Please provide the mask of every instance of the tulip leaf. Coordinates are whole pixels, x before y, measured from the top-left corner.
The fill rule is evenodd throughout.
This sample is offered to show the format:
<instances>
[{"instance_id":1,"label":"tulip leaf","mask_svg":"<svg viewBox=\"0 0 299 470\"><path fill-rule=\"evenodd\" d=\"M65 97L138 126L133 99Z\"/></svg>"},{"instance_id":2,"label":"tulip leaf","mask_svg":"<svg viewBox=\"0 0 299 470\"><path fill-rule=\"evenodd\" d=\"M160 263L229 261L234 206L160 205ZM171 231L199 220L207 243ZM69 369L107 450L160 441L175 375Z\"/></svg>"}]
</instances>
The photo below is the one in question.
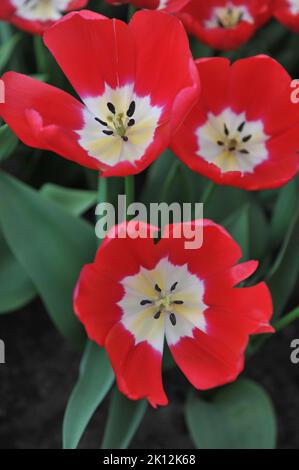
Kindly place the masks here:
<instances>
[{"instance_id":1,"label":"tulip leaf","mask_svg":"<svg viewBox=\"0 0 299 470\"><path fill-rule=\"evenodd\" d=\"M106 426L102 446L103 449L127 449L133 437L143 418L147 408L147 403L145 400L133 401L128 399L118 391L116 386L111 397L108 420Z\"/></svg>"},{"instance_id":2,"label":"tulip leaf","mask_svg":"<svg viewBox=\"0 0 299 470\"><path fill-rule=\"evenodd\" d=\"M271 240L273 245L276 246L282 241L287 230L295 212L298 204L298 191L296 183L297 181L293 180L281 189L278 195L278 198L274 210L271 222Z\"/></svg>"},{"instance_id":3,"label":"tulip leaf","mask_svg":"<svg viewBox=\"0 0 299 470\"><path fill-rule=\"evenodd\" d=\"M36 291L26 272L13 255L1 232L0 235L0 314L8 313L22 307L24 305L31 301L36 296Z\"/></svg>"},{"instance_id":4,"label":"tulip leaf","mask_svg":"<svg viewBox=\"0 0 299 470\"><path fill-rule=\"evenodd\" d=\"M112 386L114 379L114 375L105 351L92 341L87 341L86 347L81 360L79 377L69 399L65 413L63 427L63 449L75 449L77 446L92 416Z\"/></svg>"},{"instance_id":5,"label":"tulip leaf","mask_svg":"<svg viewBox=\"0 0 299 470\"><path fill-rule=\"evenodd\" d=\"M255 259L259 259L263 258L266 250L269 237L269 229L265 215L261 207L254 203L250 204L247 204L235 212L223 222L224 227L228 230L231 235L238 243L241 246L244 260L247 260L251 258Z\"/></svg>"},{"instance_id":6,"label":"tulip leaf","mask_svg":"<svg viewBox=\"0 0 299 470\"><path fill-rule=\"evenodd\" d=\"M171 151L170 149L167 149L151 166L148 171L147 179L142 192L141 199L142 203L152 203L165 202L169 203L179 201L181 200L181 193L180 162Z\"/></svg>"},{"instance_id":7,"label":"tulip leaf","mask_svg":"<svg viewBox=\"0 0 299 470\"><path fill-rule=\"evenodd\" d=\"M211 198L210 198L207 210L206 211L204 207L204 216L210 218L217 223L221 223L229 217L240 209L240 207L244 207L251 202L251 195L246 191L236 188L225 186L221 187L217 186Z\"/></svg>"},{"instance_id":8,"label":"tulip leaf","mask_svg":"<svg viewBox=\"0 0 299 470\"><path fill-rule=\"evenodd\" d=\"M298 248L299 244L299 207L294 214L290 224L284 241L274 264L269 274L267 281L271 291L274 303L275 316L279 315L283 310L295 287L299 272L299 252Z\"/></svg>"},{"instance_id":9,"label":"tulip leaf","mask_svg":"<svg viewBox=\"0 0 299 470\"><path fill-rule=\"evenodd\" d=\"M72 293L83 265L93 259L96 243L92 227L84 221L74 217L61 208L57 203L49 200L36 191L6 174L0 172L0 222L5 239L14 255L24 269L34 285L42 299L53 322L62 335L66 337L73 345L81 345L85 337L82 326L74 315L72 303Z\"/></svg>"},{"instance_id":10,"label":"tulip leaf","mask_svg":"<svg viewBox=\"0 0 299 470\"><path fill-rule=\"evenodd\" d=\"M10 129L7 125L4 125L0 127L0 161L2 161L9 157L14 151L16 148L18 143L18 139L16 136Z\"/></svg>"},{"instance_id":11,"label":"tulip leaf","mask_svg":"<svg viewBox=\"0 0 299 470\"><path fill-rule=\"evenodd\" d=\"M240 246L242 250L243 257L245 260L249 260L250 238L250 227L249 210L249 206L247 205L240 210L235 213L226 220L223 224L230 234L234 239Z\"/></svg>"},{"instance_id":12,"label":"tulip leaf","mask_svg":"<svg viewBox=\"0 0 299 470\"><path fill-rule=\"evenodd\" d=\"M189 396L185 412L186 422L196 447L200 449L274 449L276 442L276 418L270 398L261 386L249 380L240 379L234 383L220 388L214 392L212 397L205 399L196 397L194 393Z\"/></svg>"},{"instance_id":13,"label":"tulip leaf","mask_svg":"<svg viewBox=\"0 0 299 470\"><path fill-rule=\"evenodd\" d=\"M20 40L22 36L22 34L18 33L16 33L2 44L0 48L0 73L4 72L3 71L3 70L13 54L14 51Z\"/></svg>"},{"instance_id":14,"label":"tulip leaf","mask_svg":"<svg viewBox=\"0 0 299 470\"><path fill-rule=\"evenodd\" d=\"M72 189L49 183L44 185L41 190L41 193L48 198L56 202L62 206L66 210L71 214L78 216L82 214L96 204L97 200L97 193L93 191Z\"/></svg>"}]
</instances>

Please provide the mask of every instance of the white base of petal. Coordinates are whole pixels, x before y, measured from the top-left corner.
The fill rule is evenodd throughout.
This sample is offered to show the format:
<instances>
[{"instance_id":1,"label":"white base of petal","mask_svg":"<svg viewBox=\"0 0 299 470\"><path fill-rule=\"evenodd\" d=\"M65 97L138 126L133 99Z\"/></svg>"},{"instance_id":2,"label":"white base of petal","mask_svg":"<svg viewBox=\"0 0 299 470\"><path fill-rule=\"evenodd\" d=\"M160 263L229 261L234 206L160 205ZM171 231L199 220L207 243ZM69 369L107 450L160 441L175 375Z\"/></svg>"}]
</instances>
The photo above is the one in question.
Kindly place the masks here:
<instances>
[{"instance_id":1,"label":"white base of petal","mask_svg":"<svg viewBox=\"0 0 299 470\"><path fill-rule=\"evenodd\" d=\"M246 5L235 5L229 2L227 6L223 7L215 7L212 11L211 17L207 20L206 20L204 24L206 28L211 29L221 27L226 29L235 27L242 21L249 23L255 23Z\"/></svg>"},{"instance_id":2,"label":"white base of petal","mask_svg":"<svg viewBox=\"0 0 299 470\"><path fill-rule=\"evenodd\" d=\"M71 0L12 0L12 4L16 7L16 15L24 19L34 21L55 21L61 18L63 13L67 8Z\"/></svg>"},{"instance_id":3,"label":"white base of petal","mask_svg":"<svg viewBox=\"0 0 299 470\"><path fill-rule=\"evenodd\" d=\"M150 96L139 97L135 92L133 83L114 89L106 85L104 93L98 97L88 97L84 99L86 106L84 114L84 127L76 132L80 136L79 143L88 153L92 157L109 166L113 166L121 162L128 162L133 163L139 160L153 141L156 129L162 112L162 108L151 105L151 101ZM132 103L135 104L133 114L128 112Z\"/></svg>"},{"instance_id":4,"label":"white base of petal","mask_svg":"<svg viewBox=\"0 0 299 470\"><path fill-rule=\"evenodd\" d=\"M196 135L198 146L197 155L210 163L214 164L224 173L233 171L237 171L243 174L249 173L253 173L255 168L269 157L266 143L269 138L264 131L264 126L262 120L252 121L247 121L245 113L239 114L234 113L229 107L220 114L216 116L209 112L208 119L205 124L200 127L196 130Z\"/></svg>"},{"instance_id":5,"label":"white base of petal","mask_svg":"<svg viewBox=\"0 0 299 470\"><path fill-rule=\"evenodd\" d=\"M206 331L206 324L204 314L206 307L203 301L204 291L204 283L196 275L189 273L187 265L179 266L173 265L167 258L163 258L152 271L142 267L137 274L125 278L121 281L125 291L123 299L118 304L123 311L122 324L134 335L136 344L146 340L154 349L162 352L165 334L168 344L176 344L183 337L193 337L194 327Z\"/></svg>"},{"instance_id":6,"label":"white base of petal","mask_svg":"<svg viewBox=\"0 0 299 470\"><path fill-rule=\"evenodd\" d=\"M293 15L297 15L299 12L299 0L288 0L287 2L289 6L290 10Z\"/></svg>"}]
</instances>

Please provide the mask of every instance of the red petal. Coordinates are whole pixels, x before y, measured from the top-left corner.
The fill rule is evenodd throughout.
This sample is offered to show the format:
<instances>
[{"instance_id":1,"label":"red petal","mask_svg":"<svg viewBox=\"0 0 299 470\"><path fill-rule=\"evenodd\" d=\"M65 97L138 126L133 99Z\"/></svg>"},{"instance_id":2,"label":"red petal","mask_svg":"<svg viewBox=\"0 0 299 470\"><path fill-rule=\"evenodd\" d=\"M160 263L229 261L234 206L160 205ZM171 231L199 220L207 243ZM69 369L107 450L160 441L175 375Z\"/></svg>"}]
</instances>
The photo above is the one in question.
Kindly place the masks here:
<instances>
[{"instance_id":1,"label":"red petal","mask_svg":"<svg viewBox=\"0 0 299 470\"><path fill-rule=\"evenodd\" d=\"M5 88L5 103L0 105L0 114L6 122L24 143L32 147L50 150L82 165L92 168L100 168L100 164L85 152L78 143L78 136L74 131L82 128L82 115L83 105L68 94L54 87L18 73L8 72L3 77Z\"/></svg>"},{"instance_id":2,"label":"red petal","mask_svg":"<svg viewBox=\"0 0 299 470\"><path fill-rule=\"evenodd\" d=\"M164 256L168 256L170 261L174 264L181 265L188 263L188 269L193 273L198 275L200 279L205 279L210 276L234 266L241 257L241 250L239 246L233 239L225 229L209 220L195 221L191 225L187 223L184 225L193 229L203 230L203 245L198 249L186 249L186 242L190 241L187 237L175 238L176 229L181 227L181 224L173 225L165 227L163 236L158 245L161 252ZM169 238L164 236L169 232Z\"/></svg>"},{"instance_id":3,"label":"red petal","mask_svg":"<svg viewBox=\"0 0 299 470\"><path fill-rule=\"evenodd\" d=\"M150 402L153 407L160 405L167 405L168 401L163 388L161 367L162 355L154 349L145 341L135 345L133 335L129 332L119 323L110 331L105 343L105 347L115 373L119 389L131 399L135 400L145 398Z\"/></svg>"},{"instance_id":4,"label":"red petal","mask_svg":"<svg viewBox=\"0 0 299 470\"><path fill-rule=\"evenodd\" d=\"M185 337L181 338L179 342L170 346L170 349L175 361L187 378L195 388L205 390L223 385L236 379L243 369L244 365L243 351L235 351L231 348L227 347L223 342L219 341L197 329L193 329L194 338Z\"/></svg>"},{"instance_id":5,"label":"red petal","mask_svg":"<svg viewBox=\"0 0 299 470\"><path fill-rule=\"evenodd\" d=\"M100 95L104 92L105 83L114 88L119 85L123 85L134 81L135 63L135 46L128 26L121 21L115 19L111 20L94 12L84 11L68 14L45 33L44 38L45 43L76 90L81 98Z\"/></svg>"}]
</instances>

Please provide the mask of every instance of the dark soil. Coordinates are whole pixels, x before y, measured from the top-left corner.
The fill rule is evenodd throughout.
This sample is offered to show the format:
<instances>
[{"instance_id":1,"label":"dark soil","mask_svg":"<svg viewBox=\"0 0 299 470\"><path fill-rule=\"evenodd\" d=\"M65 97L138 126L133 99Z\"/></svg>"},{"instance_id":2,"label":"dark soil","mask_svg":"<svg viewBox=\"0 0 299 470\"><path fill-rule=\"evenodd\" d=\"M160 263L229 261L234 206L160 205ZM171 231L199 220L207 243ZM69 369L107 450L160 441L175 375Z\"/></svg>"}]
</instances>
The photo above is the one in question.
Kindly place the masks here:
<instances>
[{"instance_id":1,"label":"dark soil","mask_svg":"<svg viewBox=\"0 0 299 470\"><path fill-rule=\"evenodd\" d=\"M0 366L0 449L48 449L61 448L61 433L63 414L66 403L77 377L80 354L71 350L53 327L39 301L35 301L23 311L0 316L0 338L4 340L6 345L6 364ZM271 395L277 412L279 427L278 448L299 448L299 366L290 363L290 343L293 338L299 338L299 327L291 326L282 333L276 335L266 342L261 352L247 363L246 375L261 383ZM131 445L132 449L141 448L192 448L192 443L184 422L183 412L186 384L184 377L176 370L167 373L166 386L170 401L170 405L157 411L150 408ZM80 448L99 448L106 418L108 399L106 399L92 420L80 444Z\"/></svg>"}]
</instances>

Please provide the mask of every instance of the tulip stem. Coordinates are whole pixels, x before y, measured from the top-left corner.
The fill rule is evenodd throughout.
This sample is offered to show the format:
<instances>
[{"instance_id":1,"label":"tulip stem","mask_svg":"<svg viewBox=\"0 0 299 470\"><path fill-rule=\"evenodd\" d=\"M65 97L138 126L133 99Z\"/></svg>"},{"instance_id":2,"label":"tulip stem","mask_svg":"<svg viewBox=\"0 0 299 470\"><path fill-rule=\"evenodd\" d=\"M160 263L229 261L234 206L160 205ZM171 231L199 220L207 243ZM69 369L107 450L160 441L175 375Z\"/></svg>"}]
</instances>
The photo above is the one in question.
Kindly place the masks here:
<instances>
[{"instance_id":1,"label":"tulip stem","mask_svg":"<svg viewBox=\"0 0 299 470\"><path fill-rule=\"evenodd\" d=\"M275 328L276 332L281 331L282 329L290 324L299 318L299 306L287 314L282 317L281 319L274 323L273 327Z\"/></svg>"},{"instance_id":2,"label":"tulip stem","mask_svg":"<svg viewBox=\"0 0 299 470\"><path fill-rule=\"evenodd\" d=\"M128 19L128 23L129 23L131 19L135 12L135 9L133 5L129 4L128 7L128 15L127 13Z\"/></svg>"},{"instance_id":3,"label":"tulip stem","mask_svg":"<svg viewBox=\"0 0 299 470\"><path fill-rule=\"evenodd\" d=\"M107 202L108 200L108 183L107 178L100 178L99 176L98 183L98 191L97 202L98 204ZM99 237L97 241L98 243L98 245L100 245L102 241L101 237L100 239ZM97 221L101 218L97 216L96 218L96 222Z\"/></svg>"},{"instance_id":4,"label":"tulip stem","mask_svg":"<svg viewBox=\"0 0 299 470\"><path fill-rule=\"evenodd\" d=\"M125 177L125 184L126 204L126 209L128 209L129 205L134 202L135 198L135 183L134 176L132 175ZM129 219L127 213L127 220Z\"/></svg>"},{"instance_id":5,"label":"tulip stem","mask_svg":"<svg viewBox=\"0 0 299 470\"><path fill-rule=\"evenodd\" d=\"M207 183L204 189L201 199L201 203L207 205L216 188L215 182L211 181Z\"/></svg>"}]
</instances>

